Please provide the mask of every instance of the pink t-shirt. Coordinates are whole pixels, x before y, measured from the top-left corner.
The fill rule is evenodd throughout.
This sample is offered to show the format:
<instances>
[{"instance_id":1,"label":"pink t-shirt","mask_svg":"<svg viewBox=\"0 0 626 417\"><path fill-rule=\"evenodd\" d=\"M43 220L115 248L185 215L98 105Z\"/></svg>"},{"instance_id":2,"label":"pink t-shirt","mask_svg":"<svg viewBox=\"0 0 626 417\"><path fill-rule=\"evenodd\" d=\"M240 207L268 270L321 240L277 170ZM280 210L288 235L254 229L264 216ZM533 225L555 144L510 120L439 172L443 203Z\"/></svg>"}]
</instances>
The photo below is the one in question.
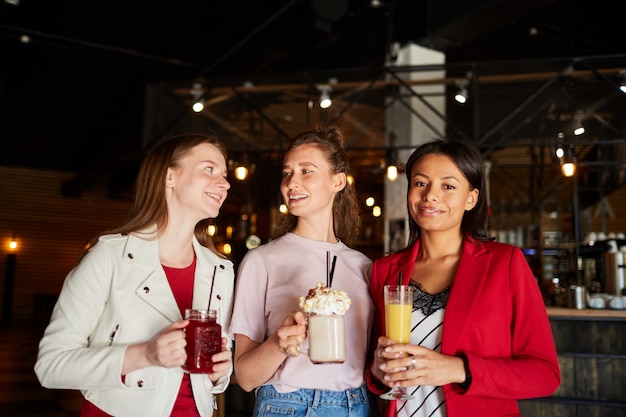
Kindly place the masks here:
<instances>
[{"instance_id":1,"label":"pink t-shirt","mask_svg":"<svg viewBox=\"0 0 626 417\"><path fill-rule=\"evenodd\" d=\"M346 342L346 361L342 364L315 365L308 359L308 338L304 342L300 356L287 358L266 384L271 384L280 392L290 392L301 388L334 390L341 391L359 386L364 383L366 355L374 309L368 290L371 260L361 253L341 243L334 244L303 238L289 232L288 234L247 252L238 269L234 307L229 334L234 339L234 334L242 334L257 342L261 343L279 327L290 312L299 309L299 296L305 296L319 281L326 282L326 251L330 252L331 258L337 256L332 288L346 291L353 302L345 316Z\"/></svg>"}]
</instances>

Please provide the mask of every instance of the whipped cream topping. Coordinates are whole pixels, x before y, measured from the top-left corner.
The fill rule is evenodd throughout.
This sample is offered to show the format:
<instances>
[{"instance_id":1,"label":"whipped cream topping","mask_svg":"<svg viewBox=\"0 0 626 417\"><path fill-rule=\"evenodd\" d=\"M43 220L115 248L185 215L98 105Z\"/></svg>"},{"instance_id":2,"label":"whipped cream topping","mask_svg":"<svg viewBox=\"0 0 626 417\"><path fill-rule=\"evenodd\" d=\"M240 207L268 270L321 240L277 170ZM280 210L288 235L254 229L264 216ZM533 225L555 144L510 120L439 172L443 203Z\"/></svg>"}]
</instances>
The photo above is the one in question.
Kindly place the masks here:
<instances>
[{"instance_id":1,"label":"whipped cream topping","mask_svg":"<svg viewBox=\"0 0 626 417\"><path fill-rule=\"evenodd\" d=\"M318 282L315 288L311 289L306 297L299 297L300 302L299 305L302 310L306 313L312 313L322 315L344 315L350 307L351 301L346 292L342 290L336 290L329 288L321 282Z\"/></svg>"}]
</instances>

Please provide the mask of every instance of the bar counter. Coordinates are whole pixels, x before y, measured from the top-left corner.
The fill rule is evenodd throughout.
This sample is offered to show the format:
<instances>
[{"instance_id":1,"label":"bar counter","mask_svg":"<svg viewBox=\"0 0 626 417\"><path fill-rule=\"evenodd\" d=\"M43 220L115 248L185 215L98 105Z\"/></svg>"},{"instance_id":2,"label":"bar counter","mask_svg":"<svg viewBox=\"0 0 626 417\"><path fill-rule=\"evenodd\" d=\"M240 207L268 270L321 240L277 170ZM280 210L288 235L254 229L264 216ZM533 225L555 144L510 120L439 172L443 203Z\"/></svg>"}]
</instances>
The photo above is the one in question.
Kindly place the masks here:
<instances>
[{"instance_id":1,"label":"bar counter","mask_svg":"<svg viewBox=\"0 0 626 417\"><path fill-rule=\"evenodd\" d=\"M568 319L605 319L626 320L626 309L617 310L615 309L594 309L588 308L580 310L572 308L554 307L547 307L547 312L550 319L559 319L563 318Z\"/></svg>"},{"instance_id":2,"label":"bar counter","mask_svg":"<svg viewBox=\"0 0 626 417\"><path fill-rule=\"evenodd\" d=\"M616 417L626 417L626 310L602 309L578 309L557 307L546 307L551 324L561 369L561 384L551 397L538 399L519 401L522 416L535 416L568 417L572 416L599 417L607 416Z\"/></svg>"}]
</instances>

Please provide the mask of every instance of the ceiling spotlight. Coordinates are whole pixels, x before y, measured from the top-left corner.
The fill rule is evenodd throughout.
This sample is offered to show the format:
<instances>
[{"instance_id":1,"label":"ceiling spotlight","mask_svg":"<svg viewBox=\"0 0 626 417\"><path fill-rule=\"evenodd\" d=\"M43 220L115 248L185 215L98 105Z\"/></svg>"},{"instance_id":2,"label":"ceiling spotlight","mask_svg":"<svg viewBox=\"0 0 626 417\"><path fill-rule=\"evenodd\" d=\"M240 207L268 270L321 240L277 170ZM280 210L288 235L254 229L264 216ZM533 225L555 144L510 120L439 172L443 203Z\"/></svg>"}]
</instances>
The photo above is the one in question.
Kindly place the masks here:
<instances>
[{"instance_id":1,"label":"ceiling spotlight","mask_svg":"<svg viewBox=\"0 0 626 417\"><path fill-rule=\"evenodd\" d=\"M585 129L582 125L578 125L580 126L575 129L574 130L574 134L577 136L579 136L585 133Z\"/></svg>"},{"instance_id":2,"label":"ceiling spotlight","mask_svg":"<svg viewBox=\"0 0 626 417\"><path fill-rule=\"evenodd\" d=\"M575 122L575 127L574 132L573 130L574 135L579 136L585 133L585 129L583 125L582 126L582 121L584 118L584 112L580 109L575 112L575 113L573 117Z\"/></svg>"},{"instance_id":3,"label":"ceiling spotlight","mask_svg":"<svg viewBox=\"0 0 626 417\"><path fill-rule=\"evenodd\" d=\"M205 101L203 96L205 91L201 83L196 82L192 85L191 92L193 103L192 108L194 112L198 113L202 111L204 108Z\"/></svg>"},{"instance_id":4,"label":"ceiling spotlight","mask_svg":"<svg viewBox=\"0 0 626 417\"><path fill-rule=\"evenodd\" d=\"M557 135L558 138L557 143L555 149L555 155L559 160L560 161L563 157L565 153L563 145L564 136L563 132L559 132Z\"/></svg>"},{"instance_id":5,"label":"ceiling spotlight","mask_svg":"<svg viewBox=\"0 0 626 417\"><path fill-rule=\"evenodd\" d=\"M330 97L330 93L332 90L330 86L326 85L327 86L321 86L317 88L320 90L319 105L322 109L326 109L328 108L332 105L332 101Z\"/></svg>"},{"instance_id":6,"label":"ceiling spotlight","mask_svg":"<svg viewBox=\"0 0 626 417\"><path fill-rule=\"evenodd\" d=\"M559 159L563 158L564 154L564 149L560 145L556 148L555 153L556 157Z\"/></svg>"},{"instance_id":7,"label":"ceiling spotlight","mask_svg":"<svg viewBox=\"0 0 626 417\"><path fill-rule=\"evenodd\" d=\"M620 78L620 82L619 89L623 94L626 94L626 70L621 70L623 71L619 71L618 77Z\"/></svg>"},{"instance_id":8,"label":"ceiling spotlight","mask_svg":"<svg viewBox=\"0 0 626 417\"><path fill-rule=\"evenodd\" d=\"M204 108L204 103L205 103L203 98L198 98L200 99L196 99L192 106L193 111L197 113L202 112Z\"/></svg>"},{"instance_id":9,"label":"ceiling spotlight","mask_svg":"<svg viewBox=\"0 0 626 417\"><path fill-rule=\"evenodd\" d=\"M463 79L459 80L454 81L456 86L457 86L458 90L454 97L457 102L461 104L463 104L467 102L468 97L468 93L467 89L468 81L467 79Z\"/></svg>"}]
</instances>

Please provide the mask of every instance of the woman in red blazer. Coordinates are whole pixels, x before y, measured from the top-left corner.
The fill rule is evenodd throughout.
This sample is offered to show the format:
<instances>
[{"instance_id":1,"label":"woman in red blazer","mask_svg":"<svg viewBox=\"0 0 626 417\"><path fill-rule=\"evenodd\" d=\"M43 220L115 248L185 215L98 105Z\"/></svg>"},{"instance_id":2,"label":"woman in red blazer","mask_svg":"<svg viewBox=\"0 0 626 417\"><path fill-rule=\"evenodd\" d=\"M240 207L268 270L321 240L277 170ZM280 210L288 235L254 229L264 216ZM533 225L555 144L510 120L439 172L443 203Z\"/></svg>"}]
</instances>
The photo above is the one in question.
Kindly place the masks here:
<instances>
[{"instance_id":1,"label":"woman in red blazer","mask_svg":"<svg viewBox=\"0 0 626 417\"><path fill-rule=\"evenodd\" d=\"M404 386L416 399L387 401L384 415L458 417L520 416L517 400L551 395L560 384L560 371L551 328L538 284L520 249L511 245L494 242L487 234L487 200L482 160L477 150L467 141L455 139L439 139L419 146L408 159L406 169L408 183L407 202L410 234L408 245L405 249L374 261L370 290L376 309L367 385L372 392L380 394L395 386ZM409 344L396 344L385 336L384 285L397 283L400 274L403 284L414 286L411 340Z\"/></svg>"}]
</instances>

